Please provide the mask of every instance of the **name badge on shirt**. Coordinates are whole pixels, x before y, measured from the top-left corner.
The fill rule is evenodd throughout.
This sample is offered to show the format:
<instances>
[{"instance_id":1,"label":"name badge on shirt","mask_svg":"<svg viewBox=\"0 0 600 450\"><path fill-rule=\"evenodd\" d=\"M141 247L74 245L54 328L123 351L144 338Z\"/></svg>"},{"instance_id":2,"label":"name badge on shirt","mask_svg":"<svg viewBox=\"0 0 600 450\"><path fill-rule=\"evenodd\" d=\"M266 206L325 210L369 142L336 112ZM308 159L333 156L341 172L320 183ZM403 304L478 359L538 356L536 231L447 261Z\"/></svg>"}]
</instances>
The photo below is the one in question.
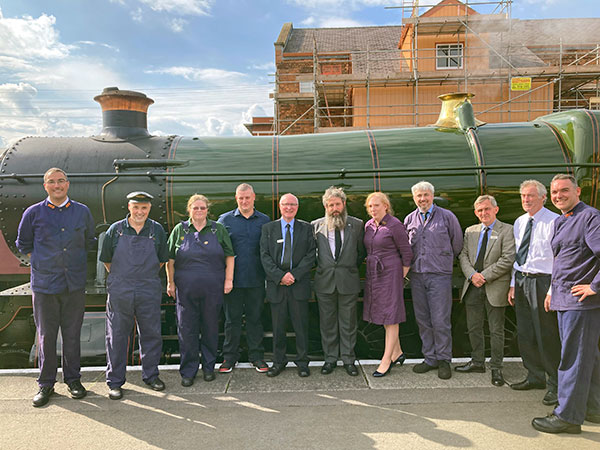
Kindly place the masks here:
<instances>
[{"instance_id":1,"label":"name badge on shirt","mask_svg":"<svg viewBox=\"0 0 600 450\"><path fill-rule=\"evenodd\" d=\"M280 244L284 243L284 239L279 239L275 242L279 244L282 243Z\"/></svg>"},{"instance_id":2,"label":"name badge on shirt","mask_svg":"<svg viewBox=\"0 0 600 450\"><path fill-rule=\"evenodd\" d=\"M490 238L490 240L494 239L498 239L498 236L490 236L489 240Z\"/></svg>"}]
</instances>

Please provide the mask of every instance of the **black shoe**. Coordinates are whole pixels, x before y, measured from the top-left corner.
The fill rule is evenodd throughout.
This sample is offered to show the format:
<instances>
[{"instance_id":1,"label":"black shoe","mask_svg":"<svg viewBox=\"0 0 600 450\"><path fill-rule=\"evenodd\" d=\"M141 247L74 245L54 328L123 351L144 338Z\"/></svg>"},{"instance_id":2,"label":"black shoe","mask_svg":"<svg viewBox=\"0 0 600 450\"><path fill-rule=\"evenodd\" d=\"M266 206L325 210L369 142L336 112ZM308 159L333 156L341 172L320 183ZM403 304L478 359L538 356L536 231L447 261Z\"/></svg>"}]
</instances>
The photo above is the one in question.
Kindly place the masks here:
<instances>
[{"instance_id":1,"label":"black shoe","mask_svg":"<svg viewBox=\"0 0 600 450\"><path fill-rule=\"evenodd\" d=\"M380 378L378 377L383 377L390 373L392 368L394 364L392 363L390 363L390 365L386 371L382 373L377 370L372 373L373 377Z\"/></svg>"},{"instance_id":2,"label":"black shoe","mask_svg":"<svg viewBox=\"0 0 600 450\"><path fill-rule=\"evenodd\" d=\"M439 361L438 364L438 377L445 380L451 378L452 374L451 367L448 361Z\"/></svg>"},{"instance_id":3,"label":"black shoe","mask_svg":"<svg viewBox=\"0 0 600 450\"><path fill-rule=\"evenodd\" d=\"M203 371L203 380L207 382L211 382L211 381L215 380L215 375L214 371Z\"/></svg>"},{"instance_id":4,"label":"black shoe","mask_svg":"<svg viewBox=\"0 0 600 450\"><path fill-rule=\"evenodd\" d=\"M349 376L356 376L358 375L358 371L354 363L350 363L352 364L344 364L344 368Z\"/></svg>"},{"instance_id":5,"label":"black shoe","mask_svg":"<svg viewBox=\"0 0 600 450\"><path fill-rule=\"evenodd\" d=\"M54 388L51 386L46 386L44 387L40 387L38 393L33 397L32 404L35 407L40 407L46 405L48 402L50 397L54 392Z\"/></svg>"},{"instance_id":6,"label":"black shoe","mask_svg":"<svg viewBox=\"0 0 600 450\"><path fill-rule=\"evenodd\" d=\"M471 361L469 363L459 366L455 366L454 370L461 373L485 373L486 371L485 366L476 364Z\"/></svg>"},{"instance_id":7,"label":"black shoe","mask_svg":"<svg viewBox=\"0 0 600 450\"><path fill-rule=\"evenodd\" d=\"M298 367L298 375L301 377L306 377L310 376L310 370L308 366L304 366L304 365Z\"/></svg>"},{"instance_id":8,"label":"black shoe","mask_svg":"<svg viewBox=\"0 0 600 450\"><path fill-rule=\"evenodd\" d=\"M337 363L325 362L321 370L321 374L326 375L331 374L335 368Z\"/></svg>"},{"instance_id":9,"label":"black shoe","mask_svg":"<svg viewBox=\"0 0 600 450\"><path fill-rule=\"evenodd\" d=\"M275 377L279 375L283 370L285 370L286 365L284 364L278 364L274 363L272 367L267 371L267 376L270 377Z\"/></svg>"},{"instance_id":10,"label":"black shoe","mask_svg":"<svg viewBox=\"0 0 600 450\"><path fill-rule=\"evenodd\" d=\"M109 388L109 392L108 395L111 400L118 400L122 398L123 396L122 388L120 387L116 387L112 388Z\"/></svg>"},{"instance_id":11,"label":"black shoe","mask_svg":"<svg viewBox=\"0 0 600 450\"><path fill-rule=\"evenodd\" d=\"M491 381L493 385L499 387L505 384L505 382L501 369L492 369L491 372L492 372Z\"/></svg>"},{"instance_id":12,"label":"black shoe","mask_svg":"<svg viewBox=\"0 0 600 450\"><path fill-rule=\"evenodd\" d=\"M156 391L161 391L165 389L165 384L161 381L159 377L158 376L151 380L145 381L144 381L146 385L147 385L152 389Z\"/></svg>"},{"instance_id":13,"label":"black shoe","mask_svg":"<svg viewBox=\"0 0 600 450\"><path fill-rule=\"evenodd\" d=\"M233 362L225 360L223 362L218 370L219 373L228 373L232 372L233 369L236 364L236 362Z\"/></svg>"},{"instance_id":14,"label":"black shoe","mask_svg":"<svg viewBox=\"0 0 600 450\"><path fill-rule=\"evenodd\" d=\"M413 367L413 372L416 373L420 374L428 372L432 370L436 370L438 368L435 366L431 366L425 362L421 362Z\"/></svg>"},{"instance_id":15,"label":"black shoe","mask_svg":"<svg viewBox=\"0 0 600 450\"><path fill-rule=\"evenodd\" d=\"M586 421L594 423L600 423L600 414L587 413L585 417L585 421Z\"/></svg>"},{"instance_id":16,"label":"black shoe","mask_svg":"<svg viewBox=\"0 0 600 450\"><path fill-rule=\"evenodd\" d=\"M189 387L193 385L194 383L194 378L184 377L182 377L181 381L181 385L185 387Z\"/></svg>"},{"instance_id":17,"label":"black shoe","mask_svg":"<svg viewBox=\"0 0 600 450\"><path fill-rule=\"evenodd\" d=\"M547 391L542 401L543 404L547 406L552 406L558 404L558 401L557 392Z\"/></svg>"},{"instance_id":18,"label":"black shoe","mask_svg":"<svg viewBox=\"0 0 600 450\"><path fill-rule=\"evenodd\" d=\"M73 399L81 399L85 397L87 393L85 387L81 384L80 380L76 380L69 383L68 382L67 389Z\"/></svg>"},{"instance_id":19,"label":"black shoe","mask_svg":"<svg viewBox=\"0 0 600 450\"><path fill-rule=\"evenodd\" d=\"M401 366L403 365L406 359L406 357L405 353L402 353L397 359L393 361L393 364L398 364Z\"/></svg>"},{"instance_id":20,"label":"black shoe","mask_svg":"<svg viewBox=\"0 0 600 450\"><path fill-rule=\"evenodd\" d=\"M547 384L543 383L538 383L532 382L527 379L526 379L522 381L521 382L512 384L510 387L515 390L524 390L541 389L545 389Z\"/></svg>"},{"instance_id":21,"label":"black shoe","mask_svg":"<svg viewBox=\"0 0 600 450\"><path fill-rule=\"evenodd\" d=\"M581 426L577 424L572 424L564 421L559 418L553 414L549 414L548 416L535 418L532 421L532 425L536 430L547 433L560 433L581 434Z\"/></svg>"},{"instance_id":22,"label":"black shoe","mask_svg":"<svg viewBox=\"0 0 600 450\"><path fill-rule=\"evenodd\" d=\"M268 366L264 360L257 360L252 363L256 371L260 373L264 373L268 371L269 367Z\"/></svg>"}]
</instances>

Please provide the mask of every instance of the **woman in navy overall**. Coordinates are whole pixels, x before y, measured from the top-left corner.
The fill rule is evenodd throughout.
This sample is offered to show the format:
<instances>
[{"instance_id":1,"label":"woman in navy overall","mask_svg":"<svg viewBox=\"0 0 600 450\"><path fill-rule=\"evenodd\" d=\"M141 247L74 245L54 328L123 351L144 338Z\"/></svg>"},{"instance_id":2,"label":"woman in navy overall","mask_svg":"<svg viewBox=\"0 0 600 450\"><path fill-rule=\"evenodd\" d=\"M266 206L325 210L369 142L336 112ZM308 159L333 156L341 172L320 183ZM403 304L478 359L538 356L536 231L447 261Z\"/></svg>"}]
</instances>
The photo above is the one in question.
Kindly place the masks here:
<instances>
[{"instance_id":1,"label":"woman in navy overall","mask_svg":"<svg viewBox=\"0 0 600 450\"><path fill-rule=\"evenodd\" d=\"M179 343L181 356L180 371L183 386L192 386L201 361L204 381L215 380L214 369L218 346L218 326L224 295L230 292L233 286L234 254L230 238L224 226L214 221L207 219L209 202L204 195L194 194L189 199L187 205L189 219L180 223L174 227L168 240L169 260L166 267L167 275L167 291L170 296L176 298Z\"/></svg>"}]
</instances>

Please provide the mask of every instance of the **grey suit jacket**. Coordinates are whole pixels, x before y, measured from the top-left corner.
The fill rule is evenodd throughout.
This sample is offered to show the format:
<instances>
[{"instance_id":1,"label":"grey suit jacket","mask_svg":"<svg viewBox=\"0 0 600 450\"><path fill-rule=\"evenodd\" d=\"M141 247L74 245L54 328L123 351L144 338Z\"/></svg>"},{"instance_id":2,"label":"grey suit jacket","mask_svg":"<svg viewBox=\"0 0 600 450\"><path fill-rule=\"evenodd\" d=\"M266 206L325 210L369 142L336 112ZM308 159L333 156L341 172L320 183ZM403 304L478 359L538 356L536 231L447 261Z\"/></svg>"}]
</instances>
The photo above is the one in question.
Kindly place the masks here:
<instances>
[{"instance_id":1,"label":"grey suit jacket","mask_svg":"<svg viewBox=\"0 0 600 450\"><path fill-rule=\"evenodd\" d=\"M331 294L337 289L338 293L346 295L360 293L360 280L358 268L362 263L366 254L363 241L364 235L364 226L363 221L352 216L348 216L343 238L342 248L338 260L334 259L328 240L328 232L325 218L316 219L311 223L314 228L317 248L317 268L314 278L314 288L317 293Z\"/></svg>"},{"instance_id":2,"label":"grey suit jacket","mask_svg":"<svg viewBox=\"0 0 600 450\"><path fill-rule=\"evenodd\" d=\"M484 287L487 298L491 305L499 307L508 305L507 295L510 285L511 269L515 259L515 245L512 225L507 224L497 220L493 228L489 238L484 259L482 274L486 280ZM470 285L470 277L477 272L473 267L476 261L479 237L483 226L482 223L468 227L465 231L464 245L459 257L461 269L466 278L461 297L461 301Z\"/></svg>"}]
</instances>

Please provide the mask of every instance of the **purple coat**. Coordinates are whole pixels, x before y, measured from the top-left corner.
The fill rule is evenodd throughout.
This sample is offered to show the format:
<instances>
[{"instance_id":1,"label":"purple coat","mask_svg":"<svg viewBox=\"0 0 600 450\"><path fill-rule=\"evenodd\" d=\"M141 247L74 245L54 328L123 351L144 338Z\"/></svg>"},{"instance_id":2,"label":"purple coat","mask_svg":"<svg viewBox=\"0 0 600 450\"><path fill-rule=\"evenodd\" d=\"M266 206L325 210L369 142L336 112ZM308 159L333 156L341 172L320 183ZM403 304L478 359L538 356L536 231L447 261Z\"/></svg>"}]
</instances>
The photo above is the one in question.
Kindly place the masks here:
<instances>
[{"instance_id":1,"label":"purple coat","mask_svg":"<svg viewBox=\"0 0 600 450\"><path fill-rule=\"evenodd\" d=\"M452 274L454 260L462 250L463 244L463 234L457 218L452 212L434 204L431 215L424 224L418 209L407 215L404 221L414 255L411 267L411 272L422 273L431 273Z\"/></svg>"},{"instance_id":2,"label":"purple coat","mask_svg":"<svg viewBox=\"0 0 600 450\"><path fill-rule=\"evenodd\" d=\"M552 280L551 309L556 311L575 310L582 310L600 308L600 211L587 205L580 201L569 213L559 216L554 223L554 235L551 241L554 256ZM572 287L579 284L590 284L596 295L586 297L582 302L578 302L579 297L573 296L570 291Z\"/></svg>"},{"instance_id":3,"label":"purple coat","mask_svg":"<svg viewBox=\"0 0 600 450\"><path fill-rule=\"evenodd\" d=\"M381 325L397 324L406 321L406 317L403 293L404 286L403 279L403 266L409 266L413 255L405 228L401 221L386 213L378 228L373 218L365 224L364 242L367 252L366 264L367 262L363 310L363 319L368 322Z\"/></svg>"}]
</instances>

